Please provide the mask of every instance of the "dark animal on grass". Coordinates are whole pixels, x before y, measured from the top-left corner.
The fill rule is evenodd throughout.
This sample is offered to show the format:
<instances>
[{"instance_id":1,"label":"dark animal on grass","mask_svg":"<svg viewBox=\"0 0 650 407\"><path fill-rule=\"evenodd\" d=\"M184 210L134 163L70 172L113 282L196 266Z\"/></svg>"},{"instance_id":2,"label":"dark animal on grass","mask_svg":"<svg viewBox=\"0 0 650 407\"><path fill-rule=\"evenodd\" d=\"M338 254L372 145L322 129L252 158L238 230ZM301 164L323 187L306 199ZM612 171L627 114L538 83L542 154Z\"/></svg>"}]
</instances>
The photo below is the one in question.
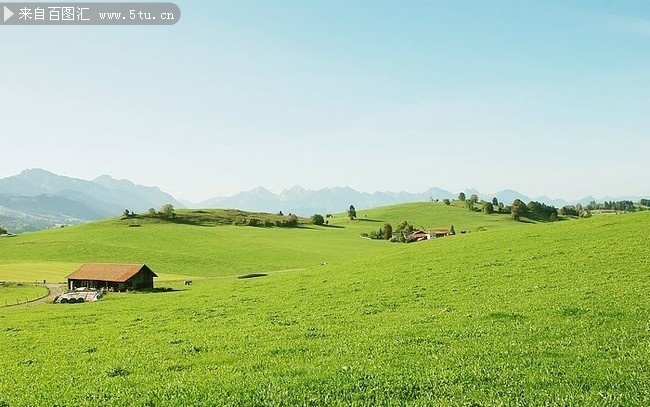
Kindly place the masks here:
<instances>
[{"instance_id":1,"label":"dark animal on grass","mask_svg":"<svg viewBox=\"0 0 650 407\"><path fill-rule=\"evenodd\" d=\"M184 283L186 285L192 285L192 280L185 280Z\"/></svg>"}]
</instances>

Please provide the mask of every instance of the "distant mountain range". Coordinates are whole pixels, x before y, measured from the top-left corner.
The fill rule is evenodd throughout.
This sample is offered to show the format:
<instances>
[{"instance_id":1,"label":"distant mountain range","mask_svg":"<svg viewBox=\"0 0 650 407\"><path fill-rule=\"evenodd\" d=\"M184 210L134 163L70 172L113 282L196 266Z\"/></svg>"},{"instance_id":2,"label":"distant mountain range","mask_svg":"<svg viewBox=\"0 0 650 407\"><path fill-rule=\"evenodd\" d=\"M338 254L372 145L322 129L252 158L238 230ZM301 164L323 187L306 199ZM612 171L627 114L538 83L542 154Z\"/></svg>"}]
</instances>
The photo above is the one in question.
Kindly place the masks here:
<instances>
[{"instance_id":1,"label":"distant mountain range","mask_svg":"<svg viewBox=\"0 0 650 407\"><path fill-rule=\"evenodd\" d=\"M421 193L399 192L360 192L348 187L341 187L311 190L296 186L276 194L260 187L231 196L214 198L198 203L178 200L156 187L141 186L127 180L116 180L106 174L90 181L58 175L41 169L31 169L0 180L0 226L14 233L50 228L62 225L81 223L119 215L126 209L136 212L144 212L151 208L159 208L168 202L178 208L235 208L244 210L276 213L280 211L306 216L316 213L326 214L346 211L351 204L358 209L409 202L449 199L457 198L458 194L438 188L431 188ZM598 199L591 196L571 202L560 199L552 199L544 196L531 198L513 190L508 189L491 194L485 194L473 189L463 191L468 198L473 194L489 202L494 197L508 205L516 199L526 202L533 200L560 207L570 204L608 201L631 200L635 202L644 197L605 197Z\"/></svg>"},{"instance_id":2,"label":"distant mountain range","mask_svg":"<svg viewBox=\"0 0 650 407\"><path fill-rule=\"evenodd\" d=\"M119 215L126 209L137 212L143 212L152 207L159 208L164 204L170 203L177 207L184 207L175 198L157 188L138 185L126 180L117 180L105 175L89 181L62 176L40 169L29 169L17 175L0 179L0 226L14 233L50 228L54 226L81 223Z\"/></svg>"},{"instance_id":3,"label":"distant mountain range","mask_svg":"<svg viewBox=\"0 0 650 407\"><path fill-rule=\"evenodd\" d=\"M309 216L315 213L327 214L346 211L352 203L356 209L365 209L380 206L411 202L448 199L457 199L459 194L438 188L431 188L421 193L399 192L378 192L370 193L360 192L348 187L340 187L315 190L307 190L298 185L277 194L271 192L262 187L227 197L213 198L197 204L187 204L192 207L205 208L235 208L254 211L274 212L293 213L304 216ZM468 199L474 193L482 200L491 201L495 197L501 202L508 204L512 203L516 198L525 202L536 201L555 206L559 208L566 205L581 203L627 200L638 201L643 197L605 197L598 199L590 196L574 201L567 201L563 199L555 199L544 196L532 198L510 189L503 190L492 194L486 194L474 189L467 189L463 191Z\"/></svg>"}]
</instances>

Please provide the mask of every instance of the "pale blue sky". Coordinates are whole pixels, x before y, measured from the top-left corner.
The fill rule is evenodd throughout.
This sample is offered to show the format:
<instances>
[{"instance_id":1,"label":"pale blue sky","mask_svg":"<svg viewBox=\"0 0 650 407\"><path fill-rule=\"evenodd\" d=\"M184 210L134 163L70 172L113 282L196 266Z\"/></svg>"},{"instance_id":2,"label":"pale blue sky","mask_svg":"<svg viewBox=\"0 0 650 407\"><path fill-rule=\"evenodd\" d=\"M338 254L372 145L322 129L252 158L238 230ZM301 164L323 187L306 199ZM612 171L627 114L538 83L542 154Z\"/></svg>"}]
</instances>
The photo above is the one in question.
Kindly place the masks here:
<instances>
[{"instance_id":1,"label":"pale blue sky","mask_svg":"<svg viewBox=\"0 0 650 407\"><path fill-rule=\"evenodd\" d=\"M183 13L178 25L158 27L0 27L0 178L15 174L26 168L42 168L65 175L89 179L104 174L162 188L178 197L196 201L262 186L276 192L297 184L307 188L348 186L364 191L387 190L421 191L435 185L455 192L472 186L487 193L511 187L531 196L545 195L573 199L588 195L647 195L650 175L650 1L636 1L254 1L177 1Z\"/></svg>"}]
</instances>

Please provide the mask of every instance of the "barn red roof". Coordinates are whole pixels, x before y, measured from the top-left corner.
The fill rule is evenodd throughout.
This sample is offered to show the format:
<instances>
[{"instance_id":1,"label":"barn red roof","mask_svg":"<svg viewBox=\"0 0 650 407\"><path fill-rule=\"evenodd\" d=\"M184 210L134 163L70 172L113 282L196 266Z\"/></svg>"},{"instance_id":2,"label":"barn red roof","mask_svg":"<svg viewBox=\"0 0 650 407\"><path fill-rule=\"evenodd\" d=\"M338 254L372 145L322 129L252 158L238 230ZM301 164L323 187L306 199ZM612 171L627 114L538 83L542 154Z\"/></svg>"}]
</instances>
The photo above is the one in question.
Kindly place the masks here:
<instances>
[{"instance_id":1,"label":"barn red roof","mask_svg":"<svg viewBox=\"0 0 650 407\"><path fill-rule=\"evenodd\" d=\"M92 280L112 282L125 282L137 274L144 269L148 270L153 274L154 278L158 276L145 264L110 264L91 263L83 265L73 273L67 276L67 279L76 280Z\"/></svg>"}]
</instances>

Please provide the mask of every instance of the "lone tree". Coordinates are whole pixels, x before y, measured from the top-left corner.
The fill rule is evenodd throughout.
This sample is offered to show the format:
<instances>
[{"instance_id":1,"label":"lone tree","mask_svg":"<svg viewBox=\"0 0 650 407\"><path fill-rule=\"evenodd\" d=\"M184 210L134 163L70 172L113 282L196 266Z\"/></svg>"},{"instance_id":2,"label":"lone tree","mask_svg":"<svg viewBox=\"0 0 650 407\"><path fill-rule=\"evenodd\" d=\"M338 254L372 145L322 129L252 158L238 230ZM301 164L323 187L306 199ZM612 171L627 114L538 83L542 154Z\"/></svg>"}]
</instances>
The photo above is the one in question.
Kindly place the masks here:
<instances>
[{"instance_id":1,"label":"lone tree","mask_svg":"<svg viewBox=\"0 0 650 407\"><path fill-rule=\"evenodd\" d=\"M174 217L175 215L175 210L172 204L166 204L161 207L161 208L160 212L162 217L165 218L170 219Z\"/></svg>"},{"instance_id":2,"label":"lone tree","mask_svg":"<svg viewBox=\"0 0 650 407\"><path fill-rule=\"evenodd\" d=\"M0 235L8 234L8 231L2 227L0 227Z\"/></svg>"},{"instance_id":3,"label":"lone tree","mask_svg":"<svg viewBox=\"0 0 650 407\"><path fill-rule=\"evenodd\" d=\"M311 220L312 224L318 225L322 225L326 222L321 214L314 214L313 216L312 214Z\"/></svg>"},{"instance_id":4,"label":"lone tree","mask_svg":"<svg viewBox=\"0 0 650 407\"><path fill-rule=\"evenodd\" d=\"M499 202L497 198L495 197L493 197L492 202L493 207L497 207L499 206Z\"/></svg>"},{"instance_id":5,"label":"lone tree","mask_svg":"<svg viewBox=\"0 0 650 407\"><path fill-rule=\"evenodd\" d=\"M458 196L458 200L463 201L467 200L466 199L466 196L464 192L460 192Z\"/></svg>"},{"instance_id":6,"label":"lone tree","mask_svg":"<svg viewBox=\"0 0 650 407\"><path fill-rule=\"evenodd\" d=\"M475 203L477 203L479 200L478 196L476 195L478 194L472 194L469 199L471 201Z\"/></svg>"},{"instance_id":7,"label":"lone tree","mask_svg":"<svg viewBox=\"0 0 650 407\"><path fill-rule=\"evenodd\" d=\"M512 204L511 209L512 218L516 221L520 221L520 217L521 215L526 213L528 208L527 207L527 206L524 202L519 199L515 199Z\"/></svg>"},{"instance_id":8,"label":"lone tree","mask_svg":"<svg viewBox=\"0 0 650 407\"><path fill-rule=\"evenodd\" d=\"M154 217L158 214L157 213L155 209L153 208L149 208L148 211L149 216Z\"/></svg>"},{"instance_id":9,"label":"lone tree","mask_svg":"<svg viewBox=\"0 0 650 407\"><path fill-rule=\"evenodd\" d=\"M357 215L355 207L352 205L350 205L348 212L348 216L350 220L352 220L356 219Z\"/></svg>"},{"instance_id":10,"label":"lone tree","mask_svg":"<svg viewBox=\"0 0 650 407\"><path fill-rule=\"evenodd\" d=\"M450 200L445 198L444 200L443 198L443 203L446 205L450 205L451 201L450 203Z\"/></svg>"}]
</instances>

